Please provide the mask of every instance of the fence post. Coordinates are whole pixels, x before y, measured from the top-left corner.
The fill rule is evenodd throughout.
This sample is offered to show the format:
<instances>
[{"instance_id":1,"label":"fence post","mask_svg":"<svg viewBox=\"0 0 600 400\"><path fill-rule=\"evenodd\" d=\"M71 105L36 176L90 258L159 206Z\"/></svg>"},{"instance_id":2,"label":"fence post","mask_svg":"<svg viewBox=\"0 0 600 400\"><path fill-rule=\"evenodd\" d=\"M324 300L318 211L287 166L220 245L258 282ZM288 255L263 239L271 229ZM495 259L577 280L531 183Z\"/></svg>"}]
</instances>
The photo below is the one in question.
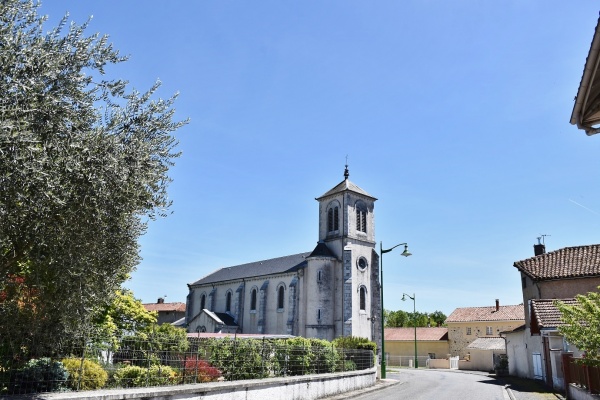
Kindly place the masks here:
<instances>
[{"instance_id":1,"label":"fence post","mask_svg":"<svg viewBox=\"0 0 600 400\"><path fill-rule=\"evenodd\" d=\"M235 365L237 341L237 336L234 336L233 349L232 361L230 362L232 363L230 371L235 371ZM230 376L231 379L229 380L234 380L232 376Z\"/></svg>"}]
</instances>

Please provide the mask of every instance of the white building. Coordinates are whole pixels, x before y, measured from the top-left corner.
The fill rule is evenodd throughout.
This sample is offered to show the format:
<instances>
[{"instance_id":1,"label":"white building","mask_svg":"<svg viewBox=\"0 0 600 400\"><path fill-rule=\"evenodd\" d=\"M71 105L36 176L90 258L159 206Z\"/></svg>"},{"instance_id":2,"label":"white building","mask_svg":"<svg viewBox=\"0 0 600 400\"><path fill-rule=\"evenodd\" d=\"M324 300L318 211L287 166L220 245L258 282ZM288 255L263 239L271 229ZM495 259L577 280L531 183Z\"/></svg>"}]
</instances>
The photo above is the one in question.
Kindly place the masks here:
<instances>
[{"instance_id":1,"label":"white building","mask_svg":"<svg viewBox=\"0 0 600 400\"><path fill-rule=\"evenodd\" d=\"M347 165L343 181L316 199L319 204L319 231L318 244L312 251L222 268L189 285L186 319L188 332L228 332L289 335L319 338L330 340L340 336L356 336L365 337L380 344L380 294L378 282L379 272L379 257L375 250L375 231L374 206L375 198L349 180Z\"/></svg>"}]
</instances>

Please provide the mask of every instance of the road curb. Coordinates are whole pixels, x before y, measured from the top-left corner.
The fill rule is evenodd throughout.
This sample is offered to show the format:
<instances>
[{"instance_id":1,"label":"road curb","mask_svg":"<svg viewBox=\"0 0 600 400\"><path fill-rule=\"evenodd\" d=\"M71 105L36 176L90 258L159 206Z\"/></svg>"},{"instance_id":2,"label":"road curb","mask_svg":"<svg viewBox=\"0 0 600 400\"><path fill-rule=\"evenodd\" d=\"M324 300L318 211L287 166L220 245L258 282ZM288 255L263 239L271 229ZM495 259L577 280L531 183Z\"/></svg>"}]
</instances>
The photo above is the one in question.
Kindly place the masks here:
<instances>
[{"instance_id":1,"label":"road curb","mask_svg":"<svg viewBox=\"0 0 600 400\"><path fill-rule=\"evenodd\" d=\"M374 385L366 388L340 394L323 398L321 400L343 400L350 399L366 394L374 392L393 386L400 384L401 382L397 380L389 379L377 379Z\"/></svg>"}]
</instances>

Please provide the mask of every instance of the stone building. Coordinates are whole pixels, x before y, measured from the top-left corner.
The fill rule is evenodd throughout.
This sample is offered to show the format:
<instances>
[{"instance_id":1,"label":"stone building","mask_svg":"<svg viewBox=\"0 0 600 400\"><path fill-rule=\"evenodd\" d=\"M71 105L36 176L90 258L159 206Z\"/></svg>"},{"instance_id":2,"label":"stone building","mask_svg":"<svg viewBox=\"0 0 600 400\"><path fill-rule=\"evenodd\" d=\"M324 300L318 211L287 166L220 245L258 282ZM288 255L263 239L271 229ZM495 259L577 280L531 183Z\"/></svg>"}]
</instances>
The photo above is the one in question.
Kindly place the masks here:
<instances>
[{"instance_id":1,"label":"stone building","mask_svg":"<svg viewBox=\"0 0 600 400\"><path fill-rule=\"evenodd\" d=\"M448 328L449 349L451 356L457 356L464 358L468 356L469 352L467 348L472 342L479 338L484 337L490 338L495 337L500 337L500 333L514 329L524 324L524 308L522 304L516 305L500 306L498 299L495 306L485 307L468 307L455 309L448 317L445 322Z\"/></svg>"},{"instance_id":2,"label":"stone building","mask_svg":"<svg viewBox=\"0 0 600 400\"><path fill-rule=\"evenodd\" d=\"M374 204L377 199L350 181L346 165L344 180L316 199L319 205L318 221L319 225L318 243L312 251L222 268L188 285L186 321L188 332L228 332L289 335L319 338L330 340L340 336L356 336L365 337L380 343L380 321L375 319L380 315L379 266L379 257L375 250L375 231Z\"/></svg>"}]
</instances>

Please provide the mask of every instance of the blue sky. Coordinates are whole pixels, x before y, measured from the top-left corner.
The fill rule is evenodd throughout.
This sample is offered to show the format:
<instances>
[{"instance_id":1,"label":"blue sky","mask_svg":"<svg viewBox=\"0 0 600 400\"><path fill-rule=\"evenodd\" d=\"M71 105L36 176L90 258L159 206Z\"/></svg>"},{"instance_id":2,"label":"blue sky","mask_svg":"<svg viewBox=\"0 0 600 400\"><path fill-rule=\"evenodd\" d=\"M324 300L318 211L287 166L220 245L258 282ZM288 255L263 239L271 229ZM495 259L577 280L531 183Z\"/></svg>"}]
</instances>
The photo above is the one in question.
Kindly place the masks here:
<instances>
[{"instance_id":1,"label":"blue sky","mask_svg":"<svg viewBox=\"0 0 600 400\"><path fill-rule=\"evenodd\" d=\"M178 91L177 117L191 122L176 133L183 154L172 171L172 216L151 223L141 242L142 261L126 285L145 303L167 294L166 301L185 301L187 285L218 268L312 250L318 240L317 198L343 179L344 162L348 159L351 180L379 199L376 204L376 236L385 248L407 241L413 257L403 258L398 250L384 255L385 307L412 311L412 302L401 302L402 293L416 294L418 311L451 313L456 307L492 306L497 297L503 305L522 303L519 276L512 263L532 256L537 237L545 233L547 249L599 243L600 203L600 137L588 137L568 122L598 16L597 1L484 0L330 1L228 1L149 2L78 2L45 1L40 12L50 15L47 31L69 10L72 20L80 23L93 16L88 32L107 33L115 47L131 60L108 69L109 76L128 79L136 90L148 89L157 78L164 82L159 94L165 98Z\"/></svg>"}]
</instances>

